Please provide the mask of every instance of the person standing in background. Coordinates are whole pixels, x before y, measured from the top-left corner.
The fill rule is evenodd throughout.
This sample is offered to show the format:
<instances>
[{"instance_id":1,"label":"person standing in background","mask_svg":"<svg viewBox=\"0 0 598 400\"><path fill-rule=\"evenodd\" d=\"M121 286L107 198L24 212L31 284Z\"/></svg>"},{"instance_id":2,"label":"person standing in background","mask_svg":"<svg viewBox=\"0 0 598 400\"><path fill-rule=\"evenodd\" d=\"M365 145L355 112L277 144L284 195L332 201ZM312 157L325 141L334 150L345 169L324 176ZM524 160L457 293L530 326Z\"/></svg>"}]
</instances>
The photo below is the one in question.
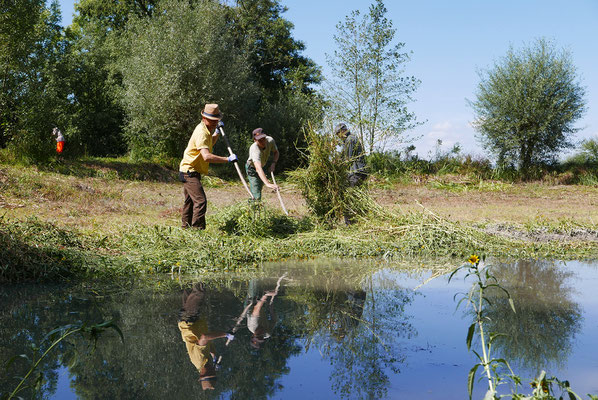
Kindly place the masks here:
<instances>
[{"instance_id":1,"label":"person standing in background","mask_svg":"<svg viewBox=\"0 0 598 400\"><path fill-rule=\"evenodd\" d=\"M54 135L57 143L56 149L57 155L61 155L64 149L65 140L63 135L60 130L56 127L54 127L52 133L53 137Z\"/></svg>"}]
</instances>

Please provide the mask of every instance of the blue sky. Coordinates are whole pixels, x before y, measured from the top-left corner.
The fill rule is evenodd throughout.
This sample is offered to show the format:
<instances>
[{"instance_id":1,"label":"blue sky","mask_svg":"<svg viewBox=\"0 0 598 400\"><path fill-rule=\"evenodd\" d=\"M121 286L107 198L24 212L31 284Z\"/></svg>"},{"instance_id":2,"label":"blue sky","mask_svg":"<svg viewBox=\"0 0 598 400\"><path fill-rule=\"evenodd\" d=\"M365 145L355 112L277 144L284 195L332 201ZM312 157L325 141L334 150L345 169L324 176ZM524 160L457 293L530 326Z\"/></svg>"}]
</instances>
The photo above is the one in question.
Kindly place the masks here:
<instances>
[{"instance_id":1,"label":"blue sky","mask_svg":"<svg viewBox=\"0 0 598 400\"><path fill-rule=\"evenodd\" d=\"M511 45L521 47L540 37L551 39L559 47L568 49L585 88L588 110L576 126L583 129L574 137L577 141L598 135L598 26L598 0L449 0L386 1L388 16L397 30L395 39L405 43L404 49L413 52L411 61L406 65L406 73L423 81L414 97L416 101L409 106L425 124L409 132L409 136L421 138L414 143L420 155L425 156L434 149L437 139L441 139L446 150L458 141L466 153L483 155L484 151L475 139L475 131L469 126L474 116L465 99L472 99L479 80L477 70L491 67L494 61L503 56ZM359 0L283 0L282 4L288 7L285 17L295 24L294 37L306 44L305 54L322 67L325 75L328 71L325 54L333 54L336 24L353 10L367 11L371 1ZM60 0L64 24L69 25L73 11L73 0Z\"/></svg>"}]
</instances>

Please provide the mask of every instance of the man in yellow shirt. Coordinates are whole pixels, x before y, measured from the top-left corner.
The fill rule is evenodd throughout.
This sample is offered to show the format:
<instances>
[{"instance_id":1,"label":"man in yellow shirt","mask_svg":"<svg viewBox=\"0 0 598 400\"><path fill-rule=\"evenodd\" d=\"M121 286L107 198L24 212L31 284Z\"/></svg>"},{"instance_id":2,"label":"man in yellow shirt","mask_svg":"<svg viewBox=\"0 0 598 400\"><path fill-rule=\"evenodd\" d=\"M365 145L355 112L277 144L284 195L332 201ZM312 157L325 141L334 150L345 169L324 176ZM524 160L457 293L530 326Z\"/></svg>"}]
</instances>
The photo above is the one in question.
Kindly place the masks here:
<instances>
[{"instance_id":1,"label":"man in yellow shirt","mask_svg":"<svg viewBox=\"0 0 598 400\"><path fill-rule=\"evenodd\" d=\"M237 157L233 154L228 157L219 156L212 154L213 145L217 142L219 135L217 128L218 122L222 119L222 115L217 104L206 104L202 112L202 122L195 129L189 141L179 168L179 176L184 185L184 193L185 199L182 211L182 228L194 227L205 230L205 216L207 209L207 199L201 181L201 176L208 174L209 163L223 163L236 161Z\"/></svg>"},{"instance_id":2,"label":"man in yellow shirt","mask_svg":"<svg viewBox=\"0 0 598 400\"><path fill-rule=\"evenodd\" d=\"M214 389L213 382L216 378L215 351L212 341L219 338L226 338L231 342L234 338L234 334L221 331L209 331L206 316L201 314L206 293L204 285L200 283L196 283L191 290L187 289L183 291L183 305L179 317L178 325L182 339L185 343L190 360L199 373L199 380L202 386L203 390Z\"/></svg>"}]
</instances>

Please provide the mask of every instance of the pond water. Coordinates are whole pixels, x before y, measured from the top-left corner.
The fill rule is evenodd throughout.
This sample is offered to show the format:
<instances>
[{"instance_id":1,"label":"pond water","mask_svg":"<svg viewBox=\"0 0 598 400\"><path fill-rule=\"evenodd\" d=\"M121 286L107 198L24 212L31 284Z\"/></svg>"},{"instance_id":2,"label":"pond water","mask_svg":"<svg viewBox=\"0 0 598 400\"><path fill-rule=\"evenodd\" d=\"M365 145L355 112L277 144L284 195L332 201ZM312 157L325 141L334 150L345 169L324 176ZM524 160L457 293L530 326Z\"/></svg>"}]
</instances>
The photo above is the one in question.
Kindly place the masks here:
<instances>
[{"instance_id":1,"label":"pond water","mask_svg":"<svg viewBox=\"0 0 598 400\"><path fill-rule=\"evenodd\" d=\"M197 279L182 283L178 279L140 284L129 283L61 285L26 285L0 286L0 364L19 353L33 357L32 344L40 344L45 335L56 327L82 321L95 323L112 318L124 333L124 344L113 330L102 333L93 352L88 341L78 337L55 348L40 365L45 379L41 393L21 392L23 398L78 399L171 399L208 398L253 399L328 399L332 398L369 399L467 399L467 375L477 360L466 348L467 329L474 319L470 309L456 307L455 293L468 291L472 282L459 275L449 283L446 275L437 276L427 269L361 268L337 261L316 264L268 266L269 276L257 279ZM506 358L523 381L526 392L531 378L544 368L550 375L569 380L574 390L585 398L587 393L598 394L598 263L520 261L511 263L495 263L493 270L502 285L510 290L518 313L513 313L504 298L496 296L487 309L490 320L486 325L487 330L506 334L495 346L495 355ZM204 339L234 329L235 339L215 338L206 346L214 352L216 364L201 355L202 348L184 343L180 332L204 332ZM5 394L19 383L13 376L23 376L29 368L25 360L16 360L7 373L1 372L0 391ZM199 382L200 375L189 355L197 362L205 361L204 375L217 377ZM482 399L486 382L481 380L475 384L474 398ZM479 341L471 346L479 350Z\"/></svg>"}]
</instances>

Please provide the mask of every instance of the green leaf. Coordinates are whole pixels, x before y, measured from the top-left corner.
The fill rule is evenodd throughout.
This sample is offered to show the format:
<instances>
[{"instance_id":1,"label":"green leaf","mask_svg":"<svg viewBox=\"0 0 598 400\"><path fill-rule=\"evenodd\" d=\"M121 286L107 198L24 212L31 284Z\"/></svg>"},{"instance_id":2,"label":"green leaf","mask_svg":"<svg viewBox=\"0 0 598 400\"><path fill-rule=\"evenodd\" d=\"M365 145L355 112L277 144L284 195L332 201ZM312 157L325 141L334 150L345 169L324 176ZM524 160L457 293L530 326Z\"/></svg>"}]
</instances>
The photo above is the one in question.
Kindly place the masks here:
<instances>
[{"instance_id":1,"label":"green leaf","mask_svg":"<svg viewBox=\"0 0 598 400\"><path fill-rule=\"evenodd\" d=\"M464 267L460 267L456 268L449 276L448 281L450 283L452 278L457 272L463 268Z\"/></svg>"},{"instance_id":2,"label":"green leaf","mask_svg":"<svg viewBox=\"0 0 598 400\"><path fill-rule=\"evenodd\" d=\"M516 311L513 299L509 297L509 299L508 300L511 307L514 313L516 313Z\"/></svg>"},{"instance_id":3,"label":"green leaf","mask_svg":"<svg viewBox=\"0 0 598 400\"><path fill-rule=\"evenodd\" d=\"M10 366L16 359L21 358L22 358L30 362L32 361L26 356L28 355L22 354L18 355L16 355L10 358L5 364L5 369L8 370Z\"/></svg>"},{"instance_id":4,"label":"green leaf","mask_svg":"<svg viewBox=\"0 0 598 400\"><path fill-rule=\"evenodd\" d=\"M472 339L475 332L476 323L472 323L469 328L466 340L467 348L468 352L470 350L471 346Z\"/></svg>"},{"instance_id":5,"label":"green leaf","mask_svg":"<svg viewBox=\"0 0 598 400\"><path fill-rule=\"evenodd\" d=\"M472 394L475 378L476 371L480 365L481 364L477 364L469 371L468 378L468 389L469 399L471 400L472 398Z\"/></svg>"}]
</instances>

